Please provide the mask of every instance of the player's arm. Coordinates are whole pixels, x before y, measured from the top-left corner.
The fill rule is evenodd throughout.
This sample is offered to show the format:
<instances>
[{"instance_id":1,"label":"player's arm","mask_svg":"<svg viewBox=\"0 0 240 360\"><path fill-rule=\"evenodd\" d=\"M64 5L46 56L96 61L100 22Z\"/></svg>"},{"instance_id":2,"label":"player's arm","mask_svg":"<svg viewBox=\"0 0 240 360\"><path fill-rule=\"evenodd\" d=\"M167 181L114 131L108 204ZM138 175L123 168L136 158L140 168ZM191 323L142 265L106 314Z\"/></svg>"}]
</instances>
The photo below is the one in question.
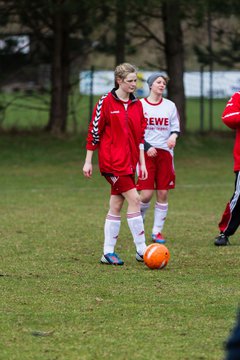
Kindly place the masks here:
<instances>
[{"instance_id":1,"label":"player's arm","mask_svg":"<svg viewBox=\"0 0 240 360\"><path fill-rule=\"evenodd\" d=\"M179 133L177 132L172 132L170 135L170 136L167 141L167 146L168 144L169 149L173 149L176 145L177 137L178 139Z\"/></svg>"},{"instance_id":2,"label":"player's arm","mask_svg":"<svg viewBox=\"0 0 240 360\"><path fill-rule=\"evenodd\" d=\"M104 100L106 96L103 96L98 102L95 106L94 109L91 121L89 125L88 132L86 148L87 149L85 161L83 168L83 175L89 178L92 176L92 162L93 152L98 148L101 136L101 134L103 130L105 125L104 106Z\"/></svg>"},{"instance_id":3,"label":"player's arm","mask_svg":"<svg viewBox=\"0 0 240 360\"><path fill-rule=\"evenodd\" d=\"M83 168L83 172L84 176L87 176L85 177L90 178L92 175L92 164L93 150L87 150L85 161Z\"/></svg>"},{"instance_id":4,"label":"player's arm","mask_svg":"<svg viewBox=\"0 0 240 360\"><path fill-rule=\"evenodd\" d=\"M140 172L139 173L139 178L143 180L147 179L148 175L148 173L146 167L145 161L144 150L143 144L140 144L140 148L139 161Z\"/></svg>"},{"instance_id":5,"label":"player's arm","mask_svg":"<svg viewBox=\"0 0 240 360\"><path fill-rule=\"evenodd\" d=\"M145 140L144 143L144 150L147 154L148 156L153 157L157 155L157 151L155 147L154 147L149 143Z\"/></svg>"},{"instance_id":6,"label":"player's arm","mask_svg":"<svg viewBox=\"0 0 240 360\"><path fill-rule=\"evenodd\" d=\"M169 149L173 149L176 145L177 138L180 136L180 119L179 114L175 105L176 104L174 104L172 113L170 119L170 135L167 141L167 147L168 145Z\"/></svg>"},{"instance_id":7,"label":"player's arm","mask_svg":"<svg viewBox=\"0 0 240 360\"><path fill-rule=\"evenodd\" d=\"M237 92L231 97L226 106L223 112L222 116L222 120L229 128L234 129L240 128L240 92Z\"/></svg>"},{"instance_id":8,"label":"player's arm","mask_svg":"<svg viewBox=\"0 0 240 360\"><path fill-rule=\"evenodd\" d=\"M96 104L93 111L92 118L89 125L88 132L87 140L87 144L86 146L87 150L93 150L93 151L97 149L100 141L101 135L104 130L105 126L106 115L106 111L108 111L108 106L107 95L103 95Z\"/></svg>"}]
</instances>

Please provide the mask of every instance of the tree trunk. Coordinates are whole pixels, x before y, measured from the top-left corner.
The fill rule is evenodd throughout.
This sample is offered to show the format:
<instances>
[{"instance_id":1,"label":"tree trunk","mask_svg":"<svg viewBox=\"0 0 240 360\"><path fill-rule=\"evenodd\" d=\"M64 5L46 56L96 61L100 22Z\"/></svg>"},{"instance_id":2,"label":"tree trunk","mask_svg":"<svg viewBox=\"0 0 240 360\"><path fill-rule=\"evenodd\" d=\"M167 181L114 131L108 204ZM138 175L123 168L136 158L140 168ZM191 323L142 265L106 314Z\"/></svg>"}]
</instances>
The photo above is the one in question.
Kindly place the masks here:
<instances>
[{"instance_id":1,"label":"tree trunk","mask_svg":"<svg viewBox=\"0 0 240 360\"><path fill-rule=\"evenodd\" d=\"M68 104L69 80L69 40L68 21L68 17L62 13L60 7L53 16L53 53L51 71L51 81L52 85L51 92L51 101L50 114L49 121L45 129L50 132L57 135L65 132L67 124Z\"/></svg>"},{"instance_id":2,"label":"tree trunk","mask_svg":"<svg viewBox=\"0 0 240 360\"><path fill-rule=\"evenodd\" d=\"M62 36L63 36L62 57L62 117L61 132L65 132L67 128L68 107L69 89L70 68L70 64L69 51L70 53L69 44L69 18L67 14L65 14L64 21L63 31Z\"/></svg>"},{"instance_id":3,"label":"tree trunk","mask_svg":"<svg viewBox=\"0 0 240 360\"><path fill-rule=\"evenodd\" d=\"M126 0L116 0L116 45L115 56L116 66L121 63L125 62L125 56L126 36Z\"/></svg>"},{"instance_id":4,"label":"tree trunk","mask_svg":"<svg viewBox=\"0 0 240 360\"><path fill-rule=\"evenodd\" d=\"M185 98L184 89L184 59L183 36L181 26L180 4L178 0L174 0L170 1L166 0L163 3L162 8L164 28L165 44L165 52L167 67L167 72L170 79L168 86L168 96L176 105L180 116L181 124L181 131L184 132L186 128Z\"/></svg>"}]
</instances>

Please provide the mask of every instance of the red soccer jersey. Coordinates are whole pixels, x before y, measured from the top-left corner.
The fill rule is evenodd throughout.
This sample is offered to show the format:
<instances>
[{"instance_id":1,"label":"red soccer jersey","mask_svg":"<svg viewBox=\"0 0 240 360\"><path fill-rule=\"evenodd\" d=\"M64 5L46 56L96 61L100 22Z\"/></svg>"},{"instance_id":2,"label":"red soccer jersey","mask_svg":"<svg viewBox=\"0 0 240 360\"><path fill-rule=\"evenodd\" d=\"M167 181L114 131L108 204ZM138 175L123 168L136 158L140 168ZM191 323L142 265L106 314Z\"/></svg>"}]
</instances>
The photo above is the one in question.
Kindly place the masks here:
<instances>
[{"instance_id":1,"label":"red soccer jersey","mask_svg":"<svg viewBox=\"0 0 240 360\"><path fill-rule=\"evenodd\" d=\"M222 115L222 119L225 124L232 129L236 130L236 135L233 153L234 157L234 171L239 171L240 169L240 92L236 92L230 99L227 104Z\"/></svg>"},{"instance_id":2,"label":"red soccer jersey","mask_svg":"<svg viewBox=\"0 0 240 360\"><path fill-rule=\"evenodd\" d=\"M98 149L98 155L100 172L104 174L111 174L115 176L134 174L139 160L139 145L144 143L144 134L146 123L143 114L142 104L134 95L130 95L130 99L126 104L118 99L114 90L113 90L106 95L102 96L95 106L89 127L86 146L87 150L94 150Z\"/></svg>"}]
</instances>

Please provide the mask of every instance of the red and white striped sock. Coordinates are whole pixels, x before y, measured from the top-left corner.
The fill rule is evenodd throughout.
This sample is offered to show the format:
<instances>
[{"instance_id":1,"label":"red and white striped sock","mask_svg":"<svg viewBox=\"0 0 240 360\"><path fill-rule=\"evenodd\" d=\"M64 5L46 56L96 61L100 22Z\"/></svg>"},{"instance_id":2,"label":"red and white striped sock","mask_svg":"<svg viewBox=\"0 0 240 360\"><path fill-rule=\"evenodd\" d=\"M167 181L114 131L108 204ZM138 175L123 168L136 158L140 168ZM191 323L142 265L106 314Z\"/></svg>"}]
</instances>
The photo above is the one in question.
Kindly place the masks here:
<instances>
[{"instance_id":1,"label":"red and white striped sock","mask_svg":"<svg viewBox=\"0 0 240 360\"><path fill-rule=\"evenodd\" d=\"M152 232L154 234L161 233L165 222L168 210L168 203L160 203L156 202L155 204L154 217L154 222Z\"/></svg>"},{"instance_id":2,"label":"red and white striped sock","mask_svg":"<svg viewBox=\"0 0 240 360\"><path fill-rule=\"evenodd\" d=\"M105 237L104 240L104 247L103 252L104 250L104 255L108 253L113 253L118 237L120 229L121 221L121 216L116 216L109 213L108 214L105 221L104 232Z\"/></svg>"},{"instance_id":3,"label":"red and white striped sock","mask_svg":"<svg viewBox=\"0 0 240 360\"><path fill-rule=\"evenodd\" d=\"M127 213L127 219L128 225L132 234L133 238L136 248L137 252L142 256L146 248L145 236L143 220L140 210L139 212L129 213Z\"/></svg>"},{"instance_id":4,"label":"red and white striped sock","mask_svg":"<svg viewBox=\"0 0 240 360\"><path fill-rule=\"evenodd\" d=\"M150 202L146 203L140 202L141 214L143 218L143 222L145 219L146 213L150 205Z\"/></svg>"}]
</instances>

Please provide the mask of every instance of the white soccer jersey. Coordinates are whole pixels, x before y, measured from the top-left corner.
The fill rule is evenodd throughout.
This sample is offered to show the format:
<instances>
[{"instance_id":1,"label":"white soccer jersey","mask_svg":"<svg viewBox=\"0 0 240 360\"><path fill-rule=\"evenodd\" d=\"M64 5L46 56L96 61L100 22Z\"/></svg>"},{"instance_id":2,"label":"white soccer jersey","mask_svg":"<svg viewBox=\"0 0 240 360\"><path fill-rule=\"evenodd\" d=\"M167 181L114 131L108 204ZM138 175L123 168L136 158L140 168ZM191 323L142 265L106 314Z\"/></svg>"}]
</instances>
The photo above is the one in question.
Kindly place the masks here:
<instances>
[{"instance_id":1,"label":"white soccer jersey","mask_svg":"<svg viewBox=\"0 0 240 360\"><path fill-rule=\"evenodd\" d=\"M147 122L147 126L145 130L145 140L154 147L159 149L163 149L168 151L173 155L173 150L168 148L167 141L172 132L180 132L180 128L179 117L177 109L174 103L166 98L162 98L160 102L156 104L152 104L144 97L141 101L143 106L144 116Z\"/></svg>"}]
</instances>

